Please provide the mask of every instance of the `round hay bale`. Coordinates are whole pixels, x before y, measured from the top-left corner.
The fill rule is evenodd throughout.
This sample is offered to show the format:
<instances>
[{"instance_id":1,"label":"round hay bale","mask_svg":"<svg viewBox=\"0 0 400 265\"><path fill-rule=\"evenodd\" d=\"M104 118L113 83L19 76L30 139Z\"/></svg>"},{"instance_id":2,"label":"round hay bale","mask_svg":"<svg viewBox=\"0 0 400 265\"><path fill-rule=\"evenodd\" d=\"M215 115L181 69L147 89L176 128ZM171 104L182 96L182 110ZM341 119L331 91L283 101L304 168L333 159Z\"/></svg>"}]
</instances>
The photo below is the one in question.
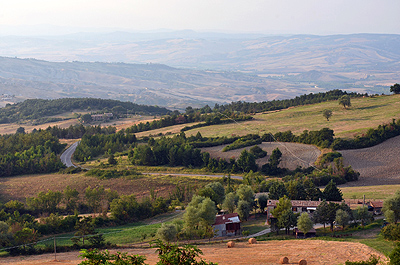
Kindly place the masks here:
<instances>
[{"instance_id":1,"label":"round hay bale","mask_svg":"<svg viewBox=\"0 0 400 265\"><path fill-rule=\"evenodd\" d=\"M235 242L231 241L230 240L227 244L228 249L229 248L233 248L235 246Z\"/></svg>"},{"instance_id":2,"label":"round hay bale","mask_svg":"<svg viewBox=\"0 0 400 265\"><path fill-rule=\"evenodd\" d=\"M288 264L289 263L289 259L286 257L281 257L280 260L280 264Z\"/></svg>"},{"instance_id":3,"label":"round hay bale","mask_svg":"<svg viewBox=\"0 0 400 265\"><path fill-rule=\"evenodd\" d=\"M250 238L248 241L249 244L256 244L257 242L258 241L254 238Z\"/></svg>"},{"instance_id":4,"label":"round hay bale","mask_svg":"<svg viewBox=\"0 0 400 265\"><path fill-rule=\"evenodd\" d=\"M298 264L301 265L307 265L307 261L303 259L301 260L300 260Z\"/></svg>"}]
</instances>

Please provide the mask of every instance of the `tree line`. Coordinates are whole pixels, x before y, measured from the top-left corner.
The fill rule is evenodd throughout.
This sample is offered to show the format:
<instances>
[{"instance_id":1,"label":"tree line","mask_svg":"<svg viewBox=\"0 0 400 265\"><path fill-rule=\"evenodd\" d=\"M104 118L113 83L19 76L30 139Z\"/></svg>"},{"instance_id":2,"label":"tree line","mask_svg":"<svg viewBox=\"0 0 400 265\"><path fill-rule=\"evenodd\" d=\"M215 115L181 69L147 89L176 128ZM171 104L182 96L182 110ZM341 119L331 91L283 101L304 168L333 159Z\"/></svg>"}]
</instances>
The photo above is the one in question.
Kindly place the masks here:
<instances>
[{"instance_id":1,"label":"tree line","mask_svg":"<svg viewBox=\"0 0 400 265\"><path fill-rule=\"evenodd\" d=\"M154 106L140 105L130 102L124 102L116 100L93 98L62 98L60 99L47 100L43 99L29 99L22 102L7 106L3 108L0 108L0 123L9 123L27 119L31 120L38 119L48 116L57 115L66 112L72 112L76 110L101 110L104 112L112 112L113 107L117 111L122 111L125 113L129 112L135 114L135 113L153 115L164 115L171 112L167 109L162 107Z\"/></svg>"}]
</instances>

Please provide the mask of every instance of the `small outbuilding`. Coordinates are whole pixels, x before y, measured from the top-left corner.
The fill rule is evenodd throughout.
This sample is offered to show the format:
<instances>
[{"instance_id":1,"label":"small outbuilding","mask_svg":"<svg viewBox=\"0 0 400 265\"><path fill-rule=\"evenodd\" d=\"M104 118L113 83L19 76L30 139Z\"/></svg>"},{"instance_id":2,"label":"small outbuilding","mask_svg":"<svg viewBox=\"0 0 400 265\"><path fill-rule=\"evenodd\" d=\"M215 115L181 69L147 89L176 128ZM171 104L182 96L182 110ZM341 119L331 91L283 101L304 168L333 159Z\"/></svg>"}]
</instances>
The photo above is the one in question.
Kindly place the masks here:
<instances>
[{"instance_id":1,"label":"small outbuilding","mask_svg":"<svg viewBox=\"0 0 400 265\"><path fill-rule=\"evenodd\" d=\"M303 238L316 237L316 230L313 228L305 234L297 228L296 227L293 231L293 233L296 237L297 238Z\"/></svg>"},{"instance_id":2,"label":"small outbuilding","mask_svg":"<svg viewBox=\"0 0 400 265\"><path fill-rule=\"evenodd\" d=\"M237 213L230 213L232 214L217 215L216 218L215 222L212 226L215 232L217 237L230 236L240 235L241 233L241 222Z\"/></svg>"}]
</instances>

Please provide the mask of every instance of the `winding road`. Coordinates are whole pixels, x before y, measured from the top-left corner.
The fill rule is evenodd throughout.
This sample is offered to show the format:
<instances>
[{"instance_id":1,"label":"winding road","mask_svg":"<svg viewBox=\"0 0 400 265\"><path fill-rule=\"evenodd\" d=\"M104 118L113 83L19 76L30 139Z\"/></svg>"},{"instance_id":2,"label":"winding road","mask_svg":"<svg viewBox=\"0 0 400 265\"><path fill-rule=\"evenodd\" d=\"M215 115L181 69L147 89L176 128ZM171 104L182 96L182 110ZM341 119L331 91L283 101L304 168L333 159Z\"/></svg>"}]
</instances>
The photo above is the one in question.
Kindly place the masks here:
<instances>
[{"instance_id":1,"label":"winding road","mask_svg":"<svg viewBox=\"0 0 400 265\"><path fill-rule=\"evenodd\" d=\"M73 144L61 154L60 158L63 164L67 166L65 167L74 167L76 168L77 166L73 164L71 160L72 156L75 151L76 148L80 142L81 141L78 141Z\"/></svg>"}]
</instances>

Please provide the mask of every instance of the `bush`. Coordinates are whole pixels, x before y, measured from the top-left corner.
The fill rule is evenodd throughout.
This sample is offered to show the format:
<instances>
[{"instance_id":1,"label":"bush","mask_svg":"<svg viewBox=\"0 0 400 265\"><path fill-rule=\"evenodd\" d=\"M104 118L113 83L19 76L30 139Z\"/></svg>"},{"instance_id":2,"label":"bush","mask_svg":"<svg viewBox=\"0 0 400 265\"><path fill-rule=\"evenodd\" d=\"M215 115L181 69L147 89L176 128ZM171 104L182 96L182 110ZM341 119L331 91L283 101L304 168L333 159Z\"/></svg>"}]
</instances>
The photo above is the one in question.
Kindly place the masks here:
<instances>
[{"instance_id":1,"label":"bush","mask_svg":"<svg viewBox=\"0 0 400 265\"><path fill-rule=\"evenodd\" d=\"M400 240L400 224L388 224L388 225L383 228L382 228L381 232L385 239L395 241Z\"/></svg>"}]
</instances>

